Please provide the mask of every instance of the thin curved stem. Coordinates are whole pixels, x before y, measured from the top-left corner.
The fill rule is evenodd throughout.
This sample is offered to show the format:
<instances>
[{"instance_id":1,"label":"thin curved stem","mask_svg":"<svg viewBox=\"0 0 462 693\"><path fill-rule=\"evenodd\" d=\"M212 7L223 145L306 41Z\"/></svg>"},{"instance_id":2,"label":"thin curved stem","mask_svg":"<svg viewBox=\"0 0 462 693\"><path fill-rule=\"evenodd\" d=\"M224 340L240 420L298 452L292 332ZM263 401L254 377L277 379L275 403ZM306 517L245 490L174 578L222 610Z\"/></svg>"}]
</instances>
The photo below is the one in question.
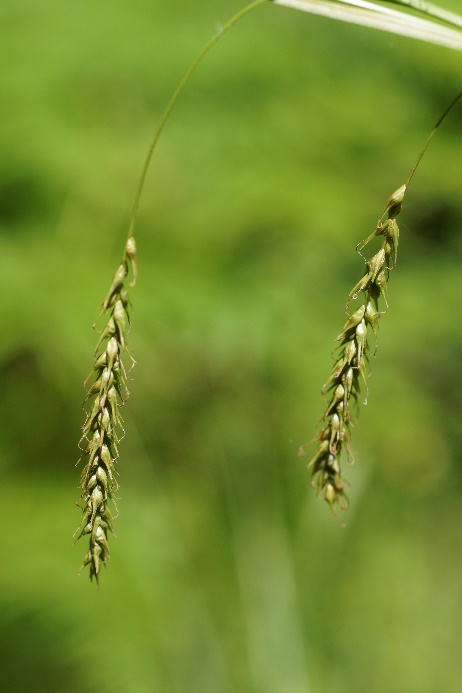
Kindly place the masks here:
<instances>
[{"instance_id":1,"label":"thin curved stem","mask_svg":"<svg viewBox=\"0 0 462 693\"><path fill-rule=\"evenodd\" d=\"M456 105L462 98L462 90L449 105L438 119L426 140L409 174L405 184L406 188L408 187L411 180L419 164L437 130L444 121L449 114Z\"/></svg>"},{"instance_id":2,"label":"thin curved stem","mask_svg":"<svg viewBox=\"0 0 462 693\"><path fill-rule=\"evenodd\" d=\"M183 89L198 66L209 51L220 38L236 23L254 9L271 0L255 0L238 12L224 24L222 25L199 53L189 67L178 84L169 101L163 113L160 123L150 144L140 176L135 196L132 210L127 238L134 236L135 223L139 205L149 167L157 144L165 125L176 102Z\"/></svg>"},{"instance_id":3,"label":"thin curved stem","mask_svg":"<svg viewBox=\"0 0 462 693\"><path fill-rule=\"evenodd\" d=\"M417 11L428 16L446 22L457 29L451 29L432 20L424 19L377 4L368 0L254 0L221 26L195 58L176 87L164 111L147 153L136 190L127 237L133 237L138 209L152 157L163 129L180 94L199 64L214 45L232 26L254 9L267 2L283 6L371 27L427 41L462 51L462 17L422 0L382 0L382 2L397 5ZM436 130L452 108L462 95L461 93L451 105L435 126L407 180L410 181L421 158Z\"/></svg>"}]
</instances>

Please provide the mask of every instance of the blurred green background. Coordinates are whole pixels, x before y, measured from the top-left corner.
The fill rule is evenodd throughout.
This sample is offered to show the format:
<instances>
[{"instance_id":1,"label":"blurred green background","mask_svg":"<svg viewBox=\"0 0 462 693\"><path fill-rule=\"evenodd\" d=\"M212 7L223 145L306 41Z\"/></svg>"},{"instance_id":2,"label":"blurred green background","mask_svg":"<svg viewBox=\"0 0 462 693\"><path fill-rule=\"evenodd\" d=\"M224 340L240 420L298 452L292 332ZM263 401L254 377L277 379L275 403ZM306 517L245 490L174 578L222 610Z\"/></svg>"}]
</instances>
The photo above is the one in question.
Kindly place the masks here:
<instances>
[{"instance_id":1,"label":"blurred green background","mask_svg":"<svg viewBox=\"0 0 462 693\"><path fill-rule=\"evenodd\" d=\"M372 231L388 196L402 183L434 121L462 86L459 53L269 5L248 16L214 48L183 94L160 142L142 201L138 225L139 283L133 291L131 344L137 360L120 457L120 515L100 589L76 573L87 547L83 540L73 547L72 534L79 522L77 444L84 416L80 406L97 336L90 330L121 254L136 183L149 141L169 96L185 68L216 28L243 5L236 0L39 0L2 0L0 7L0 73L1 445L0 673L2 690L92 693L449 693L462 691L461 496L462 333L459 302L462 289L461 107L454 111L433 142L414 179L402 215L399 265L390 278L389 313L382 319L368 402L354 432L355 466L345 472L351 483L351 505L342 530L313 492L299 445L312 438L325 404L319 392L331 369L330 352L344 321L343 303L364 269L354 245Z\"/></svg>"}]
</instances>

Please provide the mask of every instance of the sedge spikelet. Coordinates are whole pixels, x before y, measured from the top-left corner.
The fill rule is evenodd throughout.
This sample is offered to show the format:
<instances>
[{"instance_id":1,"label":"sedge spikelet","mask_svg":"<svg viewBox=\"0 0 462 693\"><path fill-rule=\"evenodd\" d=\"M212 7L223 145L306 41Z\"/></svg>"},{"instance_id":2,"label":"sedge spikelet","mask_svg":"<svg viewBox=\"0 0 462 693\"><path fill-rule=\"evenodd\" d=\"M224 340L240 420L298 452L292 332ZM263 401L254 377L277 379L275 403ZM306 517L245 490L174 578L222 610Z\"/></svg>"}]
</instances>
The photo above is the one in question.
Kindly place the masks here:
<instances>
[{"instance_id":1,"label":"sedge spikelet","mask_svg":"<svg viewBox=\"0 0 462 693\"><path fill-rule=\"evenodd\" d=\"M113 520L117 514L115 495L118 489L115 466L119 456L118 447L120 432L124 433L120 408L128 400L127 376L122 354L127 353L134 364L127 346L127 335L130 323L128 312L129 301L125 283L130 270L133 278L130 287L136 282L136 250L134 238L130 236L126 244L124 256L114 275L99 317L106 316L107 320L98 340L94 355L94 366L85 383L93 378L93 382L86 388L87 395L84 405L88 404L86 418L80 443L84 445L82 454L78 462L85 462L80 481L81 495L77 503L83 509L81 522L76 532L78 539L83 536L89 537L89 548L79 572L89 564L90 578L98 582L101 565L105 565L109 558L108 531L114 535ZM115 515L108 508L109 500L114 505Z\"/></svg>"},{"instance_id":2,"label":"sedge spikelet","mask_svg":"<svg viewBox=\"0 0 462 693\"><path fill-rule=\"evenodd\" d=\"M345 308L346 312L351 301L363 294L362 305L348 319L337 339L339 352L330 376L321 392L332 392L323 417L323 427L313 440L317 442L317 451L307 466L312 470L312 485L317 487L317 496L325 499L334 515L337 505L342 509L347 509L348 501L341 469L341 456L344 446L349 463L353 461L350 445L350 430L353 423L351 403L358 404L362 383L365 388L367 402L370 349L368 340L371 329L375 343L374 356L377 350L377 330L379 317L388 311L387 292L389 272L396 267L399 235L399 230L396 218L401 211L404 197L411 181L430 143L438 129L462 97L460 91L435 123L410 171L405 184L396 190L389 199L374 231L356 246L358 253L375 237L383 237L380 250L366 262L366 268L363 276L351 291ZM386 310L379 312L378 301L382 297ZM299 450L303 454L305 445Z\"/></svg>"},{"instance_id":3,"label":"sedge spikelet","mask_svg":"<svg viewBox=\"0 0 462 693\"><path fill-rule=\"evenodd\" d=\"M374 256L367 260L364 275L351 291L345 308L347 312L350 302L362 295L361 304L348 318L336 341L340 343L336 360L329 378L322 388L322 393L331 392L324 416L322 428L315 438L318 449L308 465L312 472L312 484L317 490L318 497L324 498L335 515L336 504L342 509L348 509L348 500L341 468L341 456L344 448L348 461L353 462L350 445L351 427L353 423L352 402L357 405L362 385L364 386L367 400L370 351L369 339L371 331L375 342L374 356L377 350L377 331L379 317L388 311L387 292L389 273L396 265L399 235L399 230L396 218L400 212L407 186L403 185L390 197L373 233L358 244L356 249L359 253L374 237L384 237L380 249ZM385 302L385 310L380 313L378 303L380 297Z\"/></svg>"},{"instance_id":4,"label":"sedge spikelet","mask_svg":"<svg viewBox=\"0 0 462 693\"><path fill-rule=\"evenodd\" d=\"M124 256L115 274L100 315L107 315L107 323L102 332L95 351L94 367L86 382L93 377L94 381L87 391L86 402L91 401L83 429L83 435L80 442L86 441L80 461L87 461L82 473L80 486L82 493L78 502L82 507L83 514L81 523L75 534L79 537L86 535L90 537L90 547L81 569L90 565L90 578L98 579L100 568L109 559L108 532L114 533L112 525L113 517L107 506L109 500L115 505L115 494L118 487L115 477L115 465L118 458L118 431L123 431L120 407L127 399L129 395L126 384L126 372L121 356L124 351L132 358L127 348L126 339L129 324L128 311L128 296L124 285L129 271L133 272L132 287L136 281L135 221L148 170L160 136L180 94L200 63L217 41L241 19L258 6L265 4L268 0L254 0L221 26L198 54L181 79L167 104L148 150L136 190Z\"/></svg>"}]
</instances>

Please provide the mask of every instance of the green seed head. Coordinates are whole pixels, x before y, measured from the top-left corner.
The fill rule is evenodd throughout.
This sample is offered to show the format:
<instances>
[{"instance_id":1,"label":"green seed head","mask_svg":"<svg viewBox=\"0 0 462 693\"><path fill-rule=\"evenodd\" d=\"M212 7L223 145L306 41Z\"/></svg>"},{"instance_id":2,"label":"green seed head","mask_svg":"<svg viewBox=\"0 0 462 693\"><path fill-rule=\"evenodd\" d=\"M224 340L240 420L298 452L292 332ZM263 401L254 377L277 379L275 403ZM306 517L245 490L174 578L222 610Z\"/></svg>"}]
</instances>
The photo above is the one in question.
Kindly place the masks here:
<instances>
[{"instance_id":1,"label":"green seed head","mask_svg":"<svg viewBox=\"0 0 462 693\"><path fill-rule=\"evenodd\" d=\"M128 353L126 340L129 326L128 306L129 302L124 282L131 266L134 280L136 276L136 246L132 237L127 240L123 262L118 266L103 304L102 314L107 317L96 347L93 370L86 382L94 378L93 384L88 388L86 401L92 400L83 428L83 440L88 440L80 460L86 461L81 477L82 522L79 527L80 535L89 537L90 545L81 570L89 564L91 578L98 580L101 567L109 560L109 549L106 530L112 531L112 516L107 505L109 499L115 505L115 497L118 486L115 473L115 467L118 457L119 430L123 431L120 407L128 397L126 382L126 371L122 358L124 351Z\"/></svg>"},{"instance_id":2,"label":"green seed head","mask_svg":"<svg viewBox=\"0 0 462 693\"><path fill-rule=\"evenodd\" d=\"M407 186L402 186L387 200L386 211L378 223L375 231L357 245L358 253L374 238L382 237L382 246L366 263L366 270L363 276L350 292L348 304L362 295L362 303L348 318L337 338L339 353L329 378L323 387L323 394L330 392L329 399L325 409L323 428L316 436L317 450L308 466L312 474L312 483L317 489L318 495L324 498L334 514L336 505L345 510L348 506L348 499L345 492L341 469L341 455L345 449L348 461L353 461L350 447L351 427L354 422L352 411L352 402L357 406L362 387L365 387L365 404L368 396L367 380L370 349L368 342L368 326L372 330L377 351L378 321L383 313L379 311L378 302L382 297L387 311L388 305L386 297L390 270L396 265L399 231L395 217L399 214ZM385 213L389 218L383 221Z\"/></svg>"}]
</instances>

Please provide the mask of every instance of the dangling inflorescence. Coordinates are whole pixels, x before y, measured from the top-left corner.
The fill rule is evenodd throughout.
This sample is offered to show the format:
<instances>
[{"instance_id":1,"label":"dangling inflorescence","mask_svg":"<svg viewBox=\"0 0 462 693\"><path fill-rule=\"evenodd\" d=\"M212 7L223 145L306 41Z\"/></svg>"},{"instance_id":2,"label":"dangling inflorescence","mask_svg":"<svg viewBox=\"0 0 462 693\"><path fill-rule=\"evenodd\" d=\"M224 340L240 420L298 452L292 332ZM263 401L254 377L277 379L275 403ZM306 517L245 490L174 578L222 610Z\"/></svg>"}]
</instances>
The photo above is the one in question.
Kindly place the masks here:
<instances>
[{"instance_id":1,"label":"dangling inflorescence","mask_svg":"<svg viewBox=\"0 0 462 693\"><path fill-rule=\"evenodd\" d=\"M312 485L317 488L317 496L325 499L334 513L336 503L342 509L348 509L348 499L341 470L341 454L344 445L348 461L353 461L350 445L350 429L352 425L351 400L357 404L361 388L361 380L364 385L367 399L367 378L369 374L369 357L368 329L371 328L375 343L374 356L377 350L377 330L379 317L388 310L387 287L390 270L396 266L399 234L396 218L400 212L407 186L403 185L390 197L373 233L357 245L356 249L359 253L374 237L383 236L383 241L379 251L367 261L364 275L351 291L345 308L346 312L351 301L363 294L362 305L350 315L337 339L339 353L329 378L322 388L322 393L332 392L323 418L324 426L315 438L318 446L316 453L307 466L312 472ZM379 312L378 300L382 296L386 311Z\"/></svg>"},{"instance_id":2,"label":"dangling inflorescence","mask_svg":"<svg viewBox=\"0 0 462 693\"><path fill-rule=\"evenodd\" d=\"M81 522L75 534L80 532L77 538L89 536L89 548L79 573L86 565L90 565L90 580L95 576L97 583L101 566L109 560L108 531L113 534L113 520L117 513L115 494L118 489L115 466L118 456L119 431L123 431L120 407L128 400L127 376L122 357L124 351L131 357L126 340L130 322L128 312L129 302L125 282L130 269L133 277L130 287L136 283L136 248L134 238L130 236L126 244L123 260L115 272L109 291L102 305L100 316L107 315L108 319L95 348L93 369L86 382L93 377L94 381L87 389L87 395L84 403L91 401L83 428L83 433L80 443L86 443L79 461L87 460L82 472L80 486L82 493L77 503L82 507L83 514ZM108 507L109 500L113 503L116 513L112 514Z\"/></svg>"}]
</instances>

